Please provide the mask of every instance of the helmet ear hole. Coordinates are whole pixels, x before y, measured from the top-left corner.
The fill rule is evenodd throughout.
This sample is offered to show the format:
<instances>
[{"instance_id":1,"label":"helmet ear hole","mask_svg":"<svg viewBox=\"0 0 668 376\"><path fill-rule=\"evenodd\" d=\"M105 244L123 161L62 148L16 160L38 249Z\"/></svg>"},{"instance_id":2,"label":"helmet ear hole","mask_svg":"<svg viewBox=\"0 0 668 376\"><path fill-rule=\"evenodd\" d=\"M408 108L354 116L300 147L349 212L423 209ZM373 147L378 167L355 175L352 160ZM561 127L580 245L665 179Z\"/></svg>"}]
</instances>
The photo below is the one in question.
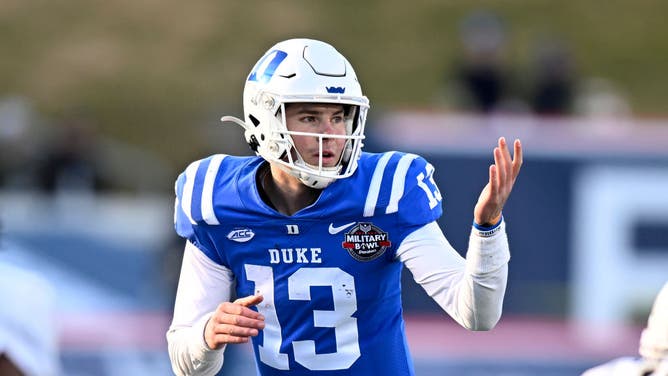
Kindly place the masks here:
<instances>
[{"instance_id":1,"label":"helmet ear hole","mask_svg":"<svg viewBox=\"0 0 668 376\"><path fill-rule=\"evenodd\" d=\"M251 114L249 114L249 118L253 124L253 125L257 127L260 123L260 122L256 117Z\"/></svg>"},{"instance_id":2,"label":"helmet ear hole","mask_svg":"<svg viewBox=\"0 0 668 376\"><path fill-rule=\"evenodd\" d=\"M249 140L248 144L252 151L257 153L259 145L259 143L255 135L251 135L250 138L250 142Z\"/></svg>"}]
</instances>

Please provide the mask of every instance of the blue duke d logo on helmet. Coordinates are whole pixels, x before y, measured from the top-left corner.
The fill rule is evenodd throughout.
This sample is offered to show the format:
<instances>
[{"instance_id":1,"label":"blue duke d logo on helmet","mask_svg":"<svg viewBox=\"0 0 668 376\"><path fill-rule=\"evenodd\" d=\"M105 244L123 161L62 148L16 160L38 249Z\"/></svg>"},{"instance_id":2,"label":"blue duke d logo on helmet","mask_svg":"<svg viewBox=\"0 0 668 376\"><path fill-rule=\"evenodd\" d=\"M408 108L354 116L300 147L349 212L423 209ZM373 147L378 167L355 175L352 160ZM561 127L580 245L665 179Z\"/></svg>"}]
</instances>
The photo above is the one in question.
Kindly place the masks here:
<instances>
[{"instance_id":1,"label":"blue duke d logo on helmet","mask_svg":"<svg viewBox=\"0 0 668 376\"><path fill-rule=\"evenodd\" d=\"M351 228L349 232L345 234L345 239L341 246L354 258L359 261L370 261L380 257L391 244L388 233L371 223L367 223L363 222Z\"/></svg>"},{"instance_id":2,"label":"blue duke d logo on helmet","mask_svg":"<svg viewBox=\"0 0 668 376\"><path fill-rule=\"evenodd\" d=\"M250 74L247 81L257 81L263 83L267 83L271 79L280 63L287 57L287 53L283 51L279 50L274 50L264 56L256 65L256 66Z\"/></svg>"}]
</instances>

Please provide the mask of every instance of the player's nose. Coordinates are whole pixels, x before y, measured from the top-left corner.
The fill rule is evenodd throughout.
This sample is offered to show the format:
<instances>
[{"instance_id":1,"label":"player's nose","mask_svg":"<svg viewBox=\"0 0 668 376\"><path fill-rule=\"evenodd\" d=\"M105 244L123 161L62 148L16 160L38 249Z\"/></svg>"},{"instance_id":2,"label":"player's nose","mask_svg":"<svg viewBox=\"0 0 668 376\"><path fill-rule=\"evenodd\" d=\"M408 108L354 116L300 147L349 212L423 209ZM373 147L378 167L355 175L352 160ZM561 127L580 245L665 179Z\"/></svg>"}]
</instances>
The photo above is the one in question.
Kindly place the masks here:
<instances>
[{"instance_id":1,"label":"player's nose","mask_svg":"<svg viewBox=\"0 0 668 376\"><path fill-rule=\"evenodd\" d=\"M338 122L334 120L325 118L321 122L321 133L324 134L336 134L340 131L339 130L340 127Z\"/></svg>"}]
</instances>

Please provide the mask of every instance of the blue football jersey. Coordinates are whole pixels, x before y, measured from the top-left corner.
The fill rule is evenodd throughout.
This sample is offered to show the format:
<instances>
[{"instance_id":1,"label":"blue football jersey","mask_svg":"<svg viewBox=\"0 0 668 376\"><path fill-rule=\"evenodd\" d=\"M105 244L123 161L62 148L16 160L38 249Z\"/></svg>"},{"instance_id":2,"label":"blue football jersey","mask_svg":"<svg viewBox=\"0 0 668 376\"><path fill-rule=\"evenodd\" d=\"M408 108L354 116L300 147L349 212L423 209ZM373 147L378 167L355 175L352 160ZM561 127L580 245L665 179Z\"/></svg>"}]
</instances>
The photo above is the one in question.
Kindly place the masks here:
<instances>
[{"instance_id":1,"label":"blue football jersey","mask_svg":"<svg viewBox=\"0 0 668 376\"><path fill-rule=\"evenodd\" d=\"M175 226L178 234L188 239L215 262L232 270L236 279L236 294L240 297L261 293L265 300L255 308L264 315L266 326L253 340L258 371L263 375L412 375L413 367L405 337L401 303L401 263L395 260L396 249L406 236L418 228L438 218L442 214L441 195L433 180L434 167L418 155L395 152L381 154L362 153L357 171L349 178L338 180L323 190L316 202L291 216L282 215L261 200L256 183L256 172L265 161L259 157L240 157L217 155L192 163L179 177L176 184Z\"/></svg>"}]
</instances>

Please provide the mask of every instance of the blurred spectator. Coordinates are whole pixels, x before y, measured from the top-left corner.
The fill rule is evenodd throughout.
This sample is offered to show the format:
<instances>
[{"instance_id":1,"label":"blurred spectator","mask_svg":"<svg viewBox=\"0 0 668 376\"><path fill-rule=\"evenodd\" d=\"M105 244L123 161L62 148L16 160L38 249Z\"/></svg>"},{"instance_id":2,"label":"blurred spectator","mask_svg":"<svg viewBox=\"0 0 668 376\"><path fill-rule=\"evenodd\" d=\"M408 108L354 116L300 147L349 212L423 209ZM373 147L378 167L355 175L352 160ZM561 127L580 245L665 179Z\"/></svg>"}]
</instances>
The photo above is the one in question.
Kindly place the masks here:
<instances>
[{"instance_id":1,"label":"blurred spectator","mask_svg":"<svg viewBox=\"0 0 668 376\"><path fill-rule=\"evenodd\" d=\"M640 358L626 357L615 359L602 365L593 368L584 372L581 376L668 376L668 281L663 287L656 298L649 316L647 326L643 331L640 340L639 352Z\"/></svg>"},{"instance_id":2,"label":"blurred spectator","mask_svg":"<svg viewBox=\"0 0 668 376\"><path fill-rule=\"evenodd\" d=\"M89 121L84 117L72 117L63 122L61 127L37 167L37 184L40 189L48 193L54 193L64 191L98 191L106 188L100 172L96 139Z\"/></svg>"},{"instance_id":3,"label":"blurred spectator","mask_svg":"<svg viewBox=\"0 0 668 376\"><path fill-rule=\"evenodd\" d=\"M0 188L10 190L38 190L50 194L66 192L81 192L99 193L104 191L151 192L164 190L173 179L173 172L167 160L143 147L130 144L97 133L97 125L85 110L69 112L62 116L62 120L55 122L44 118L37 113L28 99L11 97L6 99L0 98Z\"/></svg>"},{"instance_id":4,"label":"blurred spectator","mask_svg":"<svg viewBox=\"0 0 668 376\"><path fill-rule=\"evenodd\" d=\"M476 11L464 18L459 27L459 35L463 50L461 60L455 63L454 72L454 83L458 89L455 98L465 102L460 104L466 109L486 113L498 110L505 100L510 98L512 82L511 73L508 68L506 59L507 37L506 27L503 21L497 14L487 11Z\"/></svg>"},{"instance_id":5,"label":"blurred spectator","mask_svg":"<svg viewBox=\"0 0 668 376\"><path fill-rule=\"evenodd\" d=\"M29 178L29 169L25 166L30 164L32 157L36 151L40 138L31 126L36 122L32 103L25 98L19 97L0 98L0 187L23 185Z\"/></svg>"},{"instance_id":6,"label":"blurred spectator","mask_svg":"<svg viewBox=\"0 0 668 376\"><path fill-rule=\"evenodd\" d=\"M40 276L17 266L0 258L0 319L0 375L51 376L58 375L60 371L57 328L55 317L55 294L50 284Z\"/></svg>"},{"instance_id":7,"label":"blurred spectator","mask_svg":"<svg viewBox=\"0 0 668 376\"><path fill-rule=\"evenodd\" d=\"M572 112L575 93L575 71L574 62L570 51L560 42L553 40L542 40L535 49L532 64L532 78L529 101L533 112L540 115L565 115Z\"/></svg>"}]
</instances>

